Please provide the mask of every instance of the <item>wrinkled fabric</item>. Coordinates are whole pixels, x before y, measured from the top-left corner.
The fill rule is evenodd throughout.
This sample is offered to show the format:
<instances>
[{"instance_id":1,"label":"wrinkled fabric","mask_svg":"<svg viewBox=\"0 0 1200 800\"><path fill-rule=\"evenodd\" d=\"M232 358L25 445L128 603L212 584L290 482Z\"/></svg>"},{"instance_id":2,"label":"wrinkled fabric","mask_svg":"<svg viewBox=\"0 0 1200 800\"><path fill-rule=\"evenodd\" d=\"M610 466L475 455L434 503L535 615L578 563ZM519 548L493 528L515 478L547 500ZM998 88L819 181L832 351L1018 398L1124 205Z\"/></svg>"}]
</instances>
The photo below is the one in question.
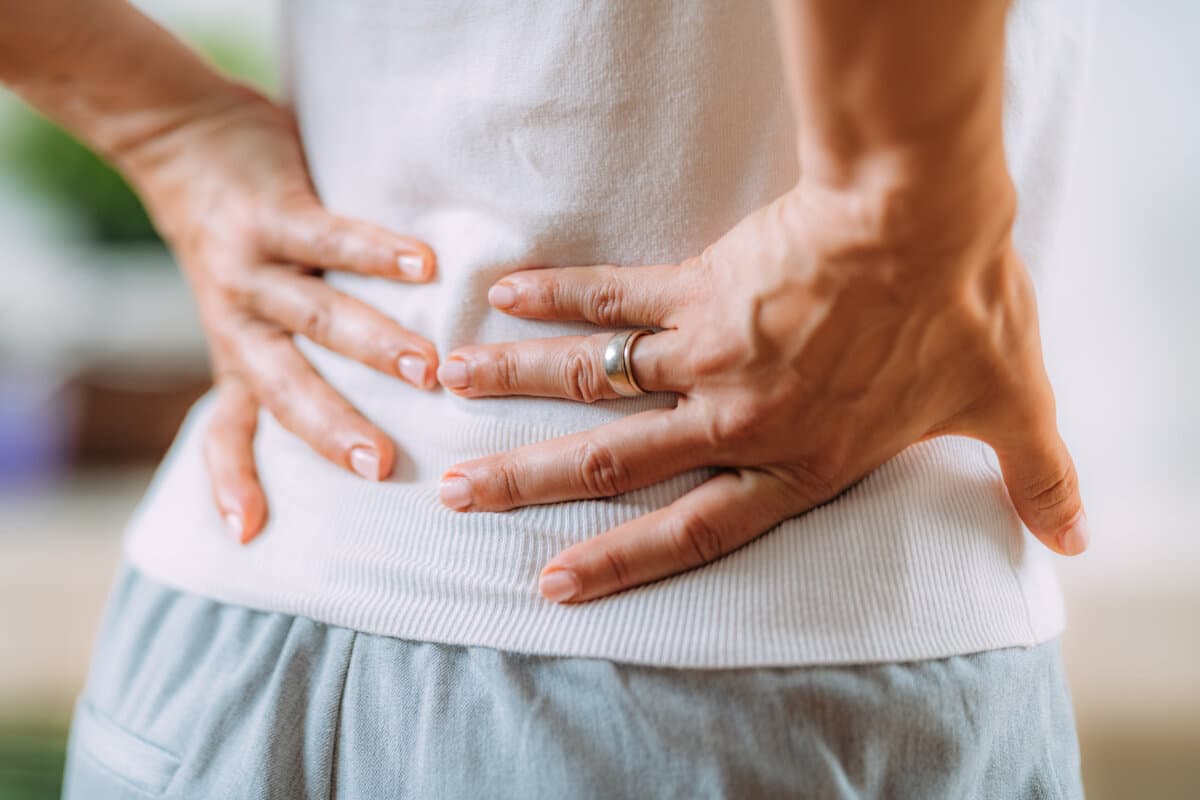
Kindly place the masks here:
<instances>
[{"instance_id":1,"label":"wrinkled fabric","mask_svg":"<svg viewBox=\"0 0 1200 800\"><path fill-rule=\"evenodd\" d=\"M1057 641L1027 649L1013 648L927 661L869 666L696 670L627 665L587 658L528 656L486 648L434 644L360 633L293 616L249 610L168 589L124 567L105 614L87 686L79 701L70 741L64 799L71 800L310 798L715 798L1082 798L1075 729Z\"/></svg>"}]
</instances>

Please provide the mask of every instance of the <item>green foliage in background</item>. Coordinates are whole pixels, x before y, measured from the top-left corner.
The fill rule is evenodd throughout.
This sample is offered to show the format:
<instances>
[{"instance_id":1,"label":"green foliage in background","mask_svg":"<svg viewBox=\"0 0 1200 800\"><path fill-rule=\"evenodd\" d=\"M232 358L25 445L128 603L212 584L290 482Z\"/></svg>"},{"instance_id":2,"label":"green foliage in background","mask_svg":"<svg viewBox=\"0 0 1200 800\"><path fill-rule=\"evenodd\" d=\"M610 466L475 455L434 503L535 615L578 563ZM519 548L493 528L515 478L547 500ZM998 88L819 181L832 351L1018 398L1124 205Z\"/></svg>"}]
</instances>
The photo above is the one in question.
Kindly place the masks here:
<instances>
[{"instance_id":1,"label":"green foliage in background","mask_svg":"<svg viewBox=\"0 0 1200 800\"><path fill-rule=\"evenodd\" d=\"M0 727L0 800L56 800L60 797L66 746L66 733L62 730L38 727Z\"/></svg>"},{"instance_id":2,"label":"green foliage in background","mask_svg":"<svg viewBox=\"0 0 1200 800\"><path fill-rule=\"evenodd\" d=\"M87 238L103 243L154 242L158 237L141 203L120 175L73 137L55 124L22 105L13 111L12 118L6 121L4 138L0 141L0 165L17 176L28 190L44 198L79 227ZM225 73L267 90L276 84L269 49L262 45L234 35L209 33L188 37L189 41Z\"/></svg>"},{"instance_id":3,"label":"green foliage in background","mask_svg":"<svg viewBox=\"0 0 1200 800\"><path fill-rule=\"evenodd\" d=\"M103 242L153 241L157 236L140 202L122 178L98 157L58 126L41 116L25 112L14 122L2 145L5 159L28 188L51 201L56 208L73 217L88 238Z\"/></svg>"}]
</instances>

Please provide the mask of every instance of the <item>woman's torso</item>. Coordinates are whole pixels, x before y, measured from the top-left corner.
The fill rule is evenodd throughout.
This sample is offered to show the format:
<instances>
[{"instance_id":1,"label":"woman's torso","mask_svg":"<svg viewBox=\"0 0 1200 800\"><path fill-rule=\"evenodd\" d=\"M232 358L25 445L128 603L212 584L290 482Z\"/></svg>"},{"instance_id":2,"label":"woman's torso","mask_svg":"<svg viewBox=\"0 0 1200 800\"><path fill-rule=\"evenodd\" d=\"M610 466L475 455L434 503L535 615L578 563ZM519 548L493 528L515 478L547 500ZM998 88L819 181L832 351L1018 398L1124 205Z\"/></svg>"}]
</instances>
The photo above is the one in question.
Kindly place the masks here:
<instances>
[{"instance_id":1,"label":"woman's torso","mask_svg":"<svg viewBox=\"0 0 1200 800\"><path fill-rule=\"evenodd\" d=\"M423 392L304 342L305 352L331 383L395 440L400 454L395 474L383 484L368 483L330 465L264 415L255 450L271 509L268 530L246 549L225 540L210 502L198 439L208 408L198 405L133 525L127 542L133 563L162 581L231 602L297 614L373 633L523 651L697 667L911 660L1043 641L1062 628L1061 604L1052 571L1011 510L990 452L974 441L945 437L910 448L839 498L704 568L580 607L555 606L537 596L537 574L548 558L571 544L668 503L711 474L703 469L621 497L466 515L443 508L435 496L438 478L453 463L591 427L673 400L665 394L588 405L547 399L462 399L443 391ZM768 4L736 2L384 2L337 4L312 1L289 4L286 37L290 87L316 188L332 211L380 223L431 243L439 257L438 279L424 287L331 273L329 281L431 339L441 353L469 342L496 342L595 330L590 325L519 321L488 308L485 290L500 275L520 266L660 263L694 256L750 211L783 193L797 178L790 118ZM1073 83L1078 51L1060 3L1017 7L1010 26L1009 146L1018 188L1038 183L1017 227L1018 246L1034 264L1056 185L1044 159L1062 139L1061 96Z\"/></svg>"}]
</instances>

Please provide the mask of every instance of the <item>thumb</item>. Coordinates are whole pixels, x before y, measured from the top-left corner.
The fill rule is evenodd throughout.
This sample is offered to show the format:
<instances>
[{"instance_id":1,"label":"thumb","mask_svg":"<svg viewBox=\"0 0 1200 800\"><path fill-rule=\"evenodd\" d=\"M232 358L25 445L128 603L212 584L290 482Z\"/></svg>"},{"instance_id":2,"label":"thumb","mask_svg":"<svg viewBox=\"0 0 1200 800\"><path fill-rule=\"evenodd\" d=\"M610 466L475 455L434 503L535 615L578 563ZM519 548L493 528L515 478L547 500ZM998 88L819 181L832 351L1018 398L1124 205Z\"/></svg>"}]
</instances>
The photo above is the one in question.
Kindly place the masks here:
<instances>
[{"instance_id":1,"label":"thumb","mask_svg":"<svg viewBox=\"0 0 1200 800\"><path fill-rule=\"evenodd\" d=\"M1086 516L1079 490L1075 465L1055 424L1036 430L1028 429L996 449L1005 483L1016 511L1031 532L1051 550L1067 556L1078 555L1086 550L1090 538Z\"/></svg>"}]
</instances>

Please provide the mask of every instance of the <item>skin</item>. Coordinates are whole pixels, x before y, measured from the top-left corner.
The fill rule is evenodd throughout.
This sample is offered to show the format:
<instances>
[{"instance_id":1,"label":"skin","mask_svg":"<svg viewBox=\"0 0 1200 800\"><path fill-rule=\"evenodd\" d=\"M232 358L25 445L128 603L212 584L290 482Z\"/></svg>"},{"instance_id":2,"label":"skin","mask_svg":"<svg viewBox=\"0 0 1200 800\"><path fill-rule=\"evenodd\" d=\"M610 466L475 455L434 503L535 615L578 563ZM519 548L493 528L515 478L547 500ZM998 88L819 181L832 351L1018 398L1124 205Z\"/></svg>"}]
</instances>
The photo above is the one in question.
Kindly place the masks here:
<instances>
[{"instance_id":1,"label":"skin","mask_svg":"<svg viewBox=\"0 0 1200 800\"><path fill-rule=\"evenodd\" d=\"M423 389L436 386L437 353L428 339L404 329L371 306L331 289L319 276L320 270L341 270L403 282L425 282L435 278L436 258L429 245L367 223L335 216L321 207L311 184L291 114L255 92L217 74L179 41L127 4L113 0L46 0L36 3L0 0L0 79L30 103L63 124L114 164L133 184L190 281L209 340L217 392L205 449L214 500L235 539L245 543L260 532L267 519L267 503L257 477L252 448L260 405L331 462L373 481L390 475L396 459L395 444L327 384L294 346L294 333Z\"/></svg>"},{"instance_id":2,"label":"skin","mask_svg":"<svg viewBox=\"0 0 1200 800\"><path fill-rule=\"evenodd\" d=\"M678 264L527 269L505 276L488 293L493 307L518 317L660 329L637 340L631 363L642 387L677 394L676 407L643 412L589 431L456 465L442 478L442 502L465 513L620 494L702 465L721 468L716 476L673 503L564 551L546 565L539 584L543 597L560 603L590 600L711 562L793 516L829 500L912 443L947 434L971 436L995 448L1015 510L1042 543L1065 556L1083 552L1089 537L1074 466L1057 430L1053 396L1042 360L1033 290L1010 238L1016 203L1001 138L1004 3L924 0L904 4L778 0L779 38L794 108L802 178L791 191L745 218L705 251ZM179 258L195 292L212 346L218 395L206 448L215 501L239 540L248 541L266 522L266 503L255 472L252 445L260 406L337 465L380 480L393 469L395 446L318 376L291 343L295 333L419 386L439 382L465 397L512 395L560 397L586 402L615 397L603 376L600 354L611 333L473 346L454 350L440 366L429 342L321 282L315 270L340 269L396 280L429 281L436 261L428 246L371 225L335 217L320 207L308 179L294 125L285 110L215 74L165 32L121 2L0 2L0 79L90 143L128 175Z\"/></svg>"},{"instance_id":3,"label":"skin","mask_svg":"<svg viewBox=\"0 0 1200 800\"><path fill-rule=\"evenodd\" d=\"M1044 545L1065 556L1083 552L1089 537L1074 465L1057 430L1053 395L1043 364L1032 285L1011 240L1016 198L1004 159L1001 123L1005 4L934 0L901 4L837 1L803 3L780 1L775 9L795 113L802 178L789 193L748 216L704 252L679 264L553 268L520 271L502 279L488 292L491 305L519 317L662 329L637 341L631 357L635 379L645 390L677 393L676 407L643 412L584 432L453 466L443 478L442 501L462 511L498 511L539 503L617 495L701 466L720 467L720 473L671 504L569 548L546 564L539 583L544 597L561 603L590 600L708 563L749 542L781 521L828 501L911 444L948 433L973 437L995 448L1016 513ZM613 397L600 365L606 334L462 347L448 354L438 374L443 384L464 396L531 395L590 401Z\"/></svg>"}]
</instances>

